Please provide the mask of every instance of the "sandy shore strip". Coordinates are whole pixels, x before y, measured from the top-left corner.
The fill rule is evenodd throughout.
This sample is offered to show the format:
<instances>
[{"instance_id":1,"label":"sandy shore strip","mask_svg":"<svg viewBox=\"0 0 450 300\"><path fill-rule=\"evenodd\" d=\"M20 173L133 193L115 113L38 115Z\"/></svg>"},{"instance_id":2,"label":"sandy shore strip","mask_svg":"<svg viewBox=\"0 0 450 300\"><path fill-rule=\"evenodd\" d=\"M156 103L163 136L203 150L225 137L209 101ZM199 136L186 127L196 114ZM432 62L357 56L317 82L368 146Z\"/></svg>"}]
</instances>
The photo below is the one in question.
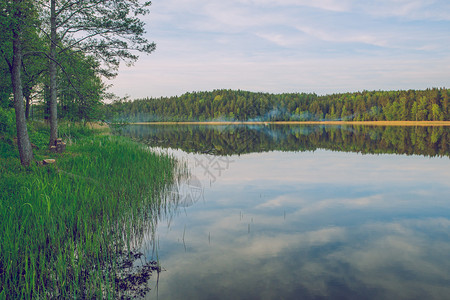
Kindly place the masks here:
<instances>
[{"instance_id":1,"label":"sandy shore strip","mask_svg":"<svg viewBox=\"0 0 450 300\"><path fill-rule=\"evenodd\" d=\"M205 122L194 121L192 122L184 121L182 122L143 122L129 123L132 125L357 125L380 126L450 126L450 121L245 121L241 122L225 121L203 121Z\"/></svg>"}]
</instances>

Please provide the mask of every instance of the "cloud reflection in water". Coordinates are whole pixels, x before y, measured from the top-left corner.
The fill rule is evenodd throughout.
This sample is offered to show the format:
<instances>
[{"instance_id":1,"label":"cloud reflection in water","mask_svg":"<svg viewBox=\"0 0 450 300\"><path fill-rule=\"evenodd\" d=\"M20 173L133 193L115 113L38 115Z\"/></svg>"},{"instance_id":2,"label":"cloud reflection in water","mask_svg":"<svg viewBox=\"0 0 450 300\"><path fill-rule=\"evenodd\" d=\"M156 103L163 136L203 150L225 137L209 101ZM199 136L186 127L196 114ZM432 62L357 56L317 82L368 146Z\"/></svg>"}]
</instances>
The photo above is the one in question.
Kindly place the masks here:
<instances>
[{"instance_id":1,"label":"cloud reflection in water","mask_svg":"<svg viewBox=\"0 0 450 300\"><path fill-rule=\"evenodd\" d=\"M198 168L196 172L204 187L204 199L177 216L168 227L161 224L158 231L160 263L166 271L160 274L158 293L159 299L319 299L323 298L368 299L445 299L450 293L450 202L450 162L448 158L427 158L414 156L380 155L363 155L323 151L310 153L272 152L233 157L234 163L212 184ZM156 287L147 298L156 299Z\"/></svg>"}]
</instances>

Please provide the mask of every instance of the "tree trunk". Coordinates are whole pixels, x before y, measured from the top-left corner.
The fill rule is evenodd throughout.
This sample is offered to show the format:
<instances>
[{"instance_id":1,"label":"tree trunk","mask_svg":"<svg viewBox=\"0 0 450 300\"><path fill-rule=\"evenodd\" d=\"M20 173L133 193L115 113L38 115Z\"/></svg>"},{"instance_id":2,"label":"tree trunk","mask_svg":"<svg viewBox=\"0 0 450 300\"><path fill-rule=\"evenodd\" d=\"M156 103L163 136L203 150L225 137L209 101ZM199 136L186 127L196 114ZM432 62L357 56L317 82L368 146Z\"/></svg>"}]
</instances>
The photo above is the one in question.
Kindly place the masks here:
<instances>
[{"instance_id":1,"label":"tree trunk","mask_svg":"<svg viewBox=\"0 0 450 300\"><path fill-rule=\"evenodd\" d=\"M25 94L24 96L26 101L25 102L25 116L26 120L29 120L30 111L31 99L31 95L30 95L26 93Z\"/></svg>"},{"instance_id":2,"label":"tree trunk","mask_svg":"<svg viewBox=\"0 0 450 300\"><path fill-rule=\"evenodd\" d=\"M15 28L13 31L13 61L11 74L14 98L14 103L16 119L17 137L18 147L21 163L24 166L29 166L33 158L33 153L27 130L27 125L25 117L24 104L21 76L22 55L21 42L21 33L19 28Z\"/></svg>"},{"instance_id":3,"label":"tree trunk","mask_svg":"<svg viewBox=\"0 0 450 300\"><path fill-rule=\"evenodd\" d=\"M58 136L57 127L57 86L56 77L57 73L56 66L56 47L57 43L56 24L56 0L51 0L51 15L50 22L51 30L50 53L49 69L50 79L50 137L49 146L53 146Z\"/></svg>"}]
</instances>

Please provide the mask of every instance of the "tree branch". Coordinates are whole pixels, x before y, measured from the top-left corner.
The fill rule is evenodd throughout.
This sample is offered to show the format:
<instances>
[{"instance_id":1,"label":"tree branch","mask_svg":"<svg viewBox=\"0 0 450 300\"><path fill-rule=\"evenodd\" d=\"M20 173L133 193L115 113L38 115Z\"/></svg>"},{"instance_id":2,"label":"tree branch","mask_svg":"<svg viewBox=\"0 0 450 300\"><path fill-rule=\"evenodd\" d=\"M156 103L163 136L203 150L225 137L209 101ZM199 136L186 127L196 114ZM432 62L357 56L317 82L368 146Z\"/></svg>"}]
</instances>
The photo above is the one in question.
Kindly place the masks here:
<instances>
[{"instance_id":1,"label":"tree branch","mask_svg":"<svg viewBox=\"0 0 450 300\"><path fill-rule=\"evenodd\" d=\"M75 91L80 98L84 99L84 96L78 90L74 85L71 80L69 75L66 71L64 67L55 59L53 59L46 53L42 52L48 59L53 61L60 67L62 71L65 75L69 83Z\"/></svg>"},{"instance_id":2,"label":"tree branch","mask_svg":"<svg viewBox=\"0 0 450 300\"><path fill-rule=\"evenodd\" d=\"M100 3L104 1L102 0L99 1L94 3L90 6L81 7L73 12L67 17L59 23L57 27L61 27L67 23L71 20L73 16L79 13L84 10L89 9L90 9L96 6ZM79 1L82 2L84 1ZM59 15L58 13L57 16Z\"/></svg>"},{"instance_id":3,"label":"tree branch","mask_svg":"<svg viewBox=\"0 0 450 300\"><path fill-rule=\"evenodd\" d=\"M8 66L10 73L12 73L12 64L8 59L3 49L1 47L0 50Z\"/></svg>"},{"instance_id":4,"label":"tree branch","mask_svg":"<svg viewBox=\"0 0 450 300\"><path fill-rule=\"evenodd\" d=\"M65 48L61 48L61 51L57 53L59 54L63 54L62 53L79 44L83 42L83 41L98 35L101 33L94 33L92 34L87 36L81 39L76 41L69 45Z\"/></svg>"}]
</instances>

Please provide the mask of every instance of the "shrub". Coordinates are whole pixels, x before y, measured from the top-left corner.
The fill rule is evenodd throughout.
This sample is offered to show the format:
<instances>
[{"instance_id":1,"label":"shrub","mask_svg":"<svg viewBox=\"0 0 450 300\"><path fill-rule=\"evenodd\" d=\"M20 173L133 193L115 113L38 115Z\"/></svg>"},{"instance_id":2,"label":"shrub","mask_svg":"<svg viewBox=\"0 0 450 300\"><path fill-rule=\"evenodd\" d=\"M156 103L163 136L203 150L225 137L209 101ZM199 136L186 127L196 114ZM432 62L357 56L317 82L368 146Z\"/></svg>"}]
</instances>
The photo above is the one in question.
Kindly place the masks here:
<instances>
[{"instance_id":1,"label":"shrub","mask_svg":"<svg viewBox=\"0 0 450 300\"><path fill-rule=\"evenodd\" d=\"M0 135L5 135L10 136L14 135L15 131L15 117L13 109L7 109L0 107Z\"/></svg>"}]
</instances>

